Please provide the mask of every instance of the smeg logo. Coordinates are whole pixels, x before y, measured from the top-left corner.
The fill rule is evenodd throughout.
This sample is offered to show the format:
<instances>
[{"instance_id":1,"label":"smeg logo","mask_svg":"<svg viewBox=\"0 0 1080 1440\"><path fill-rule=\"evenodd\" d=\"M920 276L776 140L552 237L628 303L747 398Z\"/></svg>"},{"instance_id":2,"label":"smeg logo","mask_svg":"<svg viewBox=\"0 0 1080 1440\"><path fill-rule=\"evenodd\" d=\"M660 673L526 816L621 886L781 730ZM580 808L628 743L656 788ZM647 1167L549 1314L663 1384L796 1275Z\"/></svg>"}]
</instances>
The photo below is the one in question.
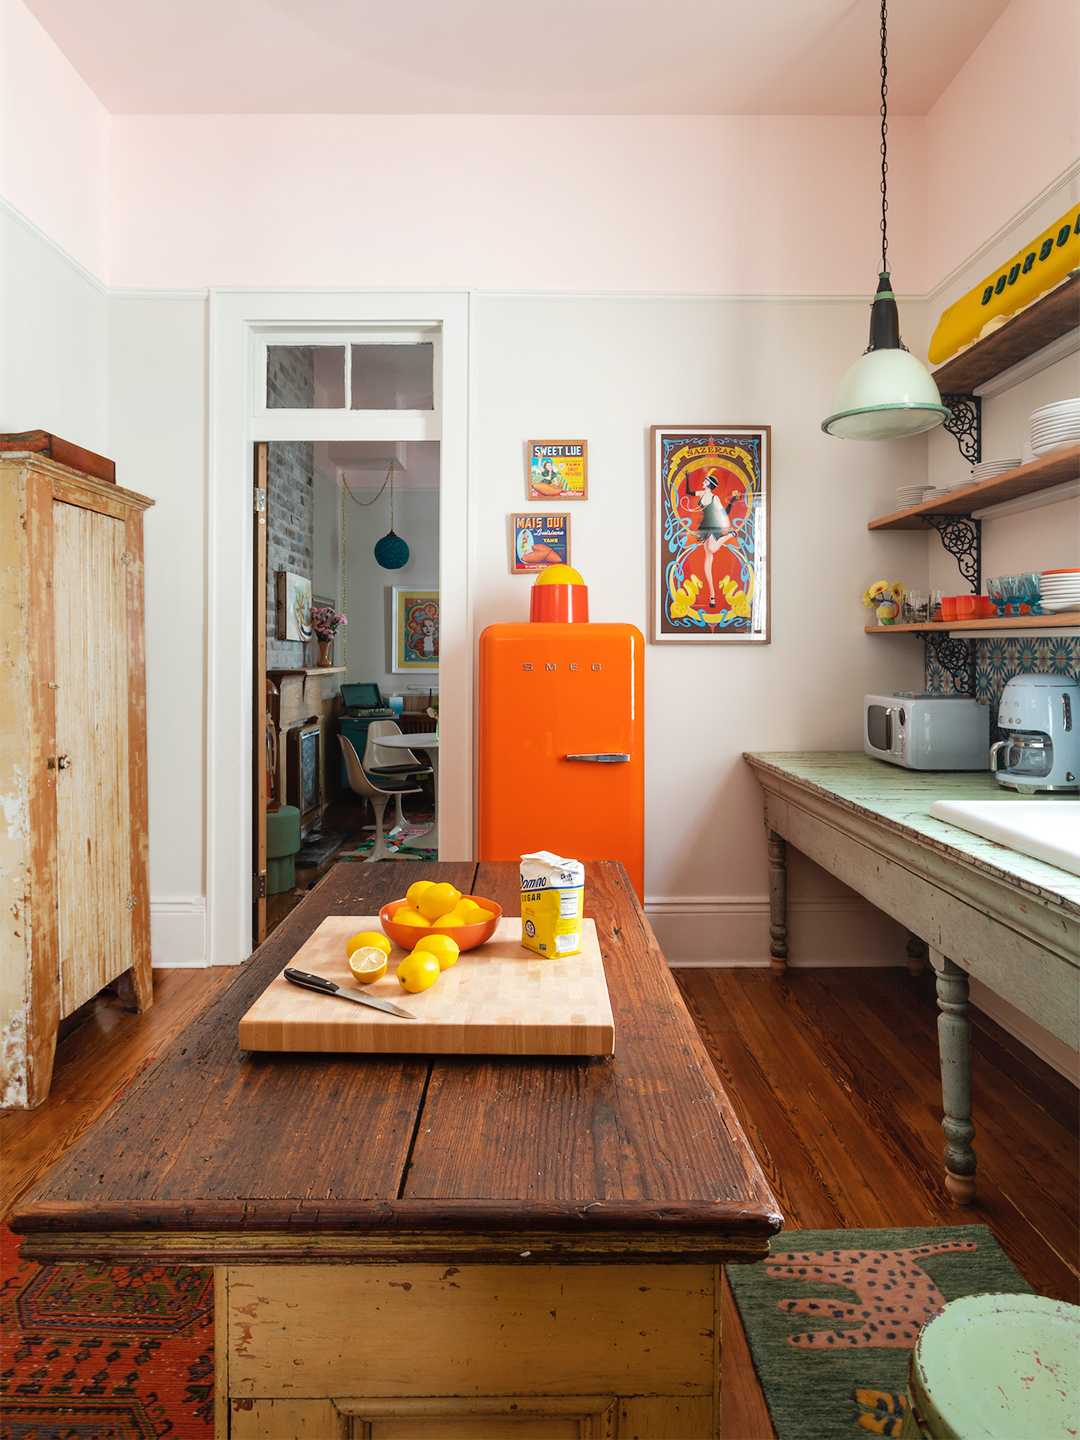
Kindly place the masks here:
<instances>
[{"instance_id":1,"label":"smeg logo","mask_svg":"<svg viewBox=\"0 0 1080 1440\"><path fill-rule=\"evenodd\" d=\"M557 662L545 662L543 668L545 672L553 672L557 671ZM601 662L591 662L589 667L592 672L600 672L602 668ZM578 662L568 662L566 668L573 673L580 669ZM530 672L534 670L534 664L530 662L523 662L522 666L523 671Z\"/></svg>"}]
</instances>

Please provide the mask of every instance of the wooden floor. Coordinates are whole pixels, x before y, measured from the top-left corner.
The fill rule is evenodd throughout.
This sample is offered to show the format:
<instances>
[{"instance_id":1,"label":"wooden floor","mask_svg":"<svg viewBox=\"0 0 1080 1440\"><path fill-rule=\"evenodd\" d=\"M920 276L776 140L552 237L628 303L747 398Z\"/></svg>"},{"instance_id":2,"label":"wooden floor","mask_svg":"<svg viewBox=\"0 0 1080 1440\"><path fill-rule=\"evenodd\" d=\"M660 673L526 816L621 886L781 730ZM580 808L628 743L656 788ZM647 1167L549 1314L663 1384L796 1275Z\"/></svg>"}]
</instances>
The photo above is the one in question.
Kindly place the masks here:
<instances>
[{"instance_id":1,"label":"wooden floor","mask_svg":"<svg viewBox=\"0 0 1080 1440\"><path fill-rule=\"evenodd\" d=\"M972 1208L952 1208L941 1185L939 1090L933 976L911 977L906 970L798 969L779 981L764 970L677 970L680 987L779 1199L789 1228L858 1228L970 1223L988 1224L1010 1258L1040 1293L1078 1303L1078 1091L975 1011L973 1074L979 1195ZM115 996L102 995L77 1012L59 1045L52 1094L37 1111L0 1113L0 1142L4 1158L0 1189L0 1213L5 1214L181 1032L188 1021L236 972L222 969L155 972L155 1006L142 1016L124 1010ZM733 1304L724 1313L724 1440L769 1440L773 1433Z\"/></svg>"},{"instance_id":2,"label":"wooden floor","mask_svg":"<svg viewBox=\"0 0 1080 1440\"><path fill-rule=\"evenodd\" d=\"M1078 1304L1078 1091L988 1019L973 1010L973 1108L979 1191L972 1207L953 1207L942 1186L940 1085L936 1041L936 1003L932 970L914 978L904 969L795 969L780 981L763 969L682 969L675 976L791 1229L877 1228L967 1224L985 1224L1035 1290ZM723 1440L770 1440L774 1435L729 1293L722 1319L723 1342Z\"/></svg>"}]
</instances>

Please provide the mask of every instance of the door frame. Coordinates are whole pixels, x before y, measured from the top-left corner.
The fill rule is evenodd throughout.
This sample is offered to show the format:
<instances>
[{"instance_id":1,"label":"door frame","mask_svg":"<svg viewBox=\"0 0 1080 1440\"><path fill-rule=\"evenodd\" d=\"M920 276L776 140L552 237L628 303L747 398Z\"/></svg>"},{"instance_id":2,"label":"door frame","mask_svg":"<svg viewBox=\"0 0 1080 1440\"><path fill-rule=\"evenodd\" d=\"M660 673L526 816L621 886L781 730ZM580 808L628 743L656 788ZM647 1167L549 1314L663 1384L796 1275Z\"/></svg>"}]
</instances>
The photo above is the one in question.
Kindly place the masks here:
<instances>
[{"instance_id":1,"label":"door frame","mask_svg":"<svg viewBox=\"0 0 1080 1440\"><path fill-rule=\"evenodd\" d=\"M251 526L254 442L281 439L420 439L412 412L318 411L266 412L259 364L267 335L293 334L300 343L390 328L429 329L440 336L441 366L436 376L436 407L440 417L440 818L440 859L470 859L475 853L473 640L471 614L468 497L471 291L213 289L210 293L207 511L206 886L208 957L211 964L237 964L251 954L253 594ZM396 417L403 434L385 433Z\"/></svg>"}]
</instances>

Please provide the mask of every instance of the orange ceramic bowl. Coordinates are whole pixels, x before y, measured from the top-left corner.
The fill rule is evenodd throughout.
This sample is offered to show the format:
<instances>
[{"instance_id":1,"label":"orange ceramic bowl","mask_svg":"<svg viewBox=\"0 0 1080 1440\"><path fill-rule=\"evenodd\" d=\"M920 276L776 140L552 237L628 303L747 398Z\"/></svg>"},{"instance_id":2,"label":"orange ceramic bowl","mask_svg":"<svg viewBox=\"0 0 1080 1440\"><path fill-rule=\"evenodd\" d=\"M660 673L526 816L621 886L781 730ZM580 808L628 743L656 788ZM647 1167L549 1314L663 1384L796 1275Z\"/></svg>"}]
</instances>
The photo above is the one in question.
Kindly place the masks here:
<instances>
[{"instance_id":1,"label":"orange ceramic bowl","mask_svg":"<svg viewBox=\"0 0 1080 1440\"><path fill-rule=\"evenodd\" d=\"M436 925L428 927L418 927L395 924L393 917L397 910L407 904L405 899L395 900L382 907L379 913L379 919L385 934L397 945L411 952L419 939L427 935L446 935L457 943L461 952L476 948L491 938L502 916L502 910L494 901L478 896L471 896L478 903L495 912L490 920L472 925L457 927L444 927Z\"/></svg>"}]
</instances>

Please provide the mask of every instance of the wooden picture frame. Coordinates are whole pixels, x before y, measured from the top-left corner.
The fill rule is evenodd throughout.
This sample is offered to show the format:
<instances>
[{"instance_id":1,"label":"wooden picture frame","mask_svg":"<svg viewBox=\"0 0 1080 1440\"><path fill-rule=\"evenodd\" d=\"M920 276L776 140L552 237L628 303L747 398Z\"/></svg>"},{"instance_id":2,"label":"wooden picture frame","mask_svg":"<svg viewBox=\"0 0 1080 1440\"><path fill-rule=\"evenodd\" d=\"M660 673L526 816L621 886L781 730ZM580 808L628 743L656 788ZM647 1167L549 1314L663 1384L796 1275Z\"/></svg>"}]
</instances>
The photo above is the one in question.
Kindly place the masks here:
<instances>
[{"instance_id":1,"label":"wooden picture frame","mask_svg":"<svg viewBox=\"0 0 1080 1440\"><path fill-rule=\"evenodd\" d=\"M510 574L535 574L555 564L570 565L570 514L542 513L514 513L510 517Z\"/></svg>"},{"instance_id":2,"label":"wooden picture frame","mask_svg":"<svg viewBox=\"0 0 1080 1440\"><path fill-rule=\"evenodd\" d=\"M439 590L435 588L396 586L391 588L391 672L395 674L418 672L437 673L439 649Z\"/></svg>"},{"instance_id":3,"label":"wooden picture frame","mask_svg":"<svg viewBox=\"0 0 1080 1440\"><path fill-rule=\"evenodd\" d=\"M559 503L588 499L588 447L586 440L531 440L527 442L526 463L527 501L532 502L555 501Z\"/></svg>"},{"instance_id":4,"label":"wooden picture frame","mask_svg":"<svg viewBox=\"0 0 1080 1440\"><path fill-rule=\"evenodd\" d=\"M653 643L770 643L769 522L771 495L771 427L735 425L655 426L651 428L652 504L650 638Z\"/></svg>"}]
</instances>

